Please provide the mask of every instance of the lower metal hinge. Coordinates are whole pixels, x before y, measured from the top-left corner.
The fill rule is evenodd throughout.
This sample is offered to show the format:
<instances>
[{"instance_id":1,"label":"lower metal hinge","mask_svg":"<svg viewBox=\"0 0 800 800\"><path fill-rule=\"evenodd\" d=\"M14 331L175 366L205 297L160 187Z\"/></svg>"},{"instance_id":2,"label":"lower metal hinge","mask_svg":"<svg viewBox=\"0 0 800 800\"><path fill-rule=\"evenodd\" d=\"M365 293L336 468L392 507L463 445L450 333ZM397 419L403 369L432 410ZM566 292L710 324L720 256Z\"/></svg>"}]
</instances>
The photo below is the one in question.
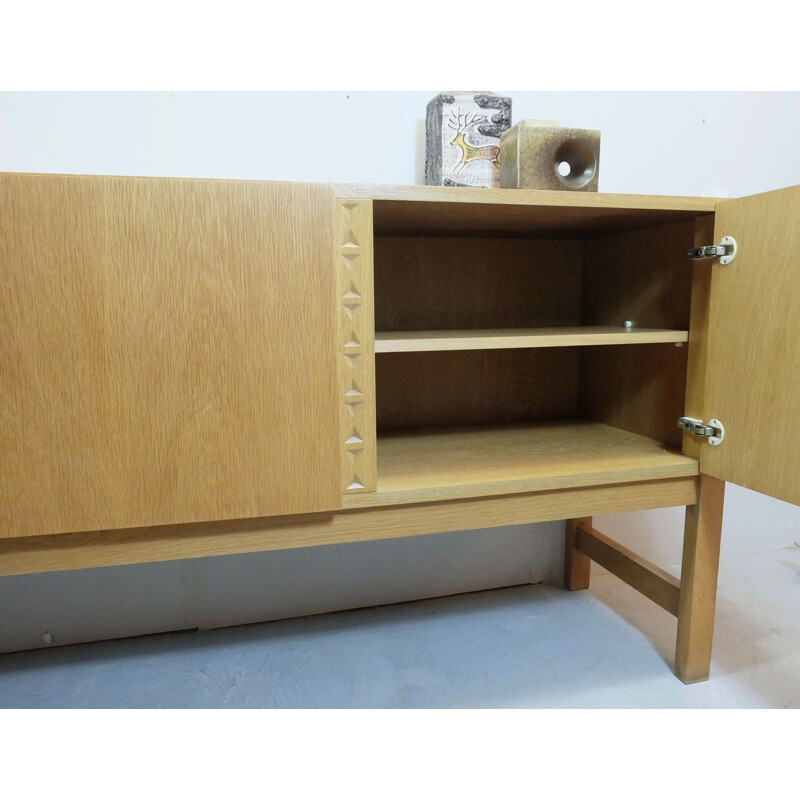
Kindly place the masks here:
<instances>
[{"instance_id":1,"label":"lower metal hinge","mask_svg":"<svg viewBox=\"0 0 800 800\"><path fill-rule=\"evenodd\" d=\"M718 419L711 419L707 424L701 420L684 416L678 419L678 427L695 435L707 438L708 443L713 446L717 446L722 443L725 433L723 424Z\"/></svg>"}]
</instances>

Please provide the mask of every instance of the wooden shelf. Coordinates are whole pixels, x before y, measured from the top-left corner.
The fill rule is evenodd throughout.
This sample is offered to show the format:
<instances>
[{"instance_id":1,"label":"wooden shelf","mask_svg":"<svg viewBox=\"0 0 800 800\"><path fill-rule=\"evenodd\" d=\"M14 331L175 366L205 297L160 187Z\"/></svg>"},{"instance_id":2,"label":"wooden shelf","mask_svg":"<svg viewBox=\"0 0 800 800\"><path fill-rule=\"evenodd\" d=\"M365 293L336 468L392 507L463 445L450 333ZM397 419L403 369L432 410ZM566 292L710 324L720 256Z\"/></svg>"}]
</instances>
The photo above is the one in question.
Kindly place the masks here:
<instances>
[{"instance_id":1,"label":"wooden shelf","mask_svg":"<svg viewBox=\"0 0 800 800\"><path fill-rule=\"evenodd\" d=\"M696 460L664 448L659 442L593 421L568 421L509 426L492 426L385 434L378 437L378 492L349 495L344 498L345 508L388 505L645 481L698 475L698 464Z\"/></svg>"},{"instance_id":2,"label":"wooden shelf","mask_svg":"<svg viewBox=\"0 0 800 800\"><path fill-rule=\"evenodd\" d=\"M375 336L375 353L383 353L529 348L666 343L682 343L688 341L688 331L664 329L630 329L608 326L578 327L523 329L462 330L411 331L399 332L378 332Z\"/></svg>"}]
</instances>

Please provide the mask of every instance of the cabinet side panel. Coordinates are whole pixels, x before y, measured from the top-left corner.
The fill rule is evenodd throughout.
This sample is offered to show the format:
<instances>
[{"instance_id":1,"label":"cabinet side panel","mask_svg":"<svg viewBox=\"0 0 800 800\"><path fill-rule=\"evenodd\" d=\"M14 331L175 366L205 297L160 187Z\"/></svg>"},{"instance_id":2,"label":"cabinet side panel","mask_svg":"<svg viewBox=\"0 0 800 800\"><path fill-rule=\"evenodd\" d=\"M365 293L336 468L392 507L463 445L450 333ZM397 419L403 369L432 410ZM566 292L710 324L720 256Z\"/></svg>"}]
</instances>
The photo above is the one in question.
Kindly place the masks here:
<instances>
[{"instance_id":1,"label":"cabinet side panel","mask_svg":"<svg viewBox=\"0 0 800 800\"><path fill-rule=\"evenodd\" d=\"M691 315L688 346L687 379L684 414L691 417L702 418L705 408L704 403L708 354L708 335L712 265L711 260L699 260L692 263L692 277ZM695 227L694 246L701 247L714 241L714 215L706 215L697 219ZM688 433L683 433L683 453L700 461L702 449L702 442L699 438Z\"/></svg>"},{"instance_id":2,"label":"cabinet side panel","mask_svg":"<svg viewBox=\"0 0 800 800\"><path fill-rule=\"evenodd\" d=\"M0 175L0 260L4 282L0 304L0 536L21 536L323 511L339 507L333 246L333 195L331 186L226 181L36 175Z\"/></svg>"},{"instance_id":3,"label":"cabinet side panel","mask_svg":"<svg viewBox=\"0 0 800 800\"><path fill-rule=\"evenodd\" d=\"M630 319L634 326L688 330L690 319L692 268L686 252L693 246L695 219L653 228L598 237L584 241L584 268L582 284L582 325L621 325ZM681 447L681 434L676 421L683 413L686 386L687 348L667 344L581 348L580 407L583 416L658 440L669 446Z\"/></svg>"},{"instance_id":4,"label":"cabinet side panel","mask_svg":"<svg viewBox=\"0 0 800 800\"><path fill-rule=\"evenodd\" d=\"M376 491L377 475L374 345L374 318L372 202L340 200L337 204L337 257L336 265L338 298L339 434L341 453L340 488L343 493Z\"/></svg>"}]
</instances>

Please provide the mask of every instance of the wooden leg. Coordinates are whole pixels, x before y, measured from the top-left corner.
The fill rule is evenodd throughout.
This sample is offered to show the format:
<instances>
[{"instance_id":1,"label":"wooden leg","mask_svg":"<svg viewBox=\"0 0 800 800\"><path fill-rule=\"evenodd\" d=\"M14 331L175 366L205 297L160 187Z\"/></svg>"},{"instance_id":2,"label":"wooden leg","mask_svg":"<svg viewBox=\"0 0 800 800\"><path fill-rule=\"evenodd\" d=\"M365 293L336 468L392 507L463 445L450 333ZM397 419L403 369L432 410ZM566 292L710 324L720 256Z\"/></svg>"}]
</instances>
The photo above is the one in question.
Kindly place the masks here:
<instances>
[{"instance_id":1,"label":"wooden leg","mask_svg":"<svg viewBox=\"0 0 800 800\"><path fill-rule=\"evenodd\" d=\"M679 600L675 670L677 676L686 684L706 680L709 676L715 609L725 482L708 476L701 476L698 504L687 507L686 512Z\"/></svg>"},{"instance_id":2,"label":"wooden leg","mask_svg":"<svg viewBox=\"0 0 800 800\"><path fill-rule=\"evenodd\" d=\"M589 557L576 549L577 526L581 523L591 528L592 520L591 516L586 518L570 519L565 522L565 560L564 581L565 587L571 590L581 590L589 588L590 578L590 567L591 561Z\"/></svg>"}]
</instances>

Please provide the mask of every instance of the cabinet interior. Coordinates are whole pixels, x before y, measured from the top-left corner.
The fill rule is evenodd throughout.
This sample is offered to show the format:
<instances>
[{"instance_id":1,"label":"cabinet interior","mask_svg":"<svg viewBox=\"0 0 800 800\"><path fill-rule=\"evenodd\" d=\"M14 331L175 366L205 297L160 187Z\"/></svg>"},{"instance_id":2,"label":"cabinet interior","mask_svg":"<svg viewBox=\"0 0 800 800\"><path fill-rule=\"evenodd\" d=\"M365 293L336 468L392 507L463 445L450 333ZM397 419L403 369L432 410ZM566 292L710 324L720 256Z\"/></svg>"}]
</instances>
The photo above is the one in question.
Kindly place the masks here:
<instances>
[{"instance_id":1,"label":"cabinet interior","mask_svg":"<svg viewBox=\"0 0 800 800\"><path fill-rule=\"evenodd\" d=\"M379 487L403 449L411 452L423 436L430 442L430 457L470 442L476 450L463 459L482 458L489 469L493 438L498 463L508 463L508 442L537 438L549 427L574 438L587 430L585 448L608 448L610 443L596 444L597 423L653 440L649 444L679 451L682 437L675 420L684 412L692 267L686 255L694 242L695 216L673 212L623 212L587 215L586 210L491 205L488 217L475 208L448 203L406 203L374 201L374 290L376 345L376 387ZM556 457L566 448L562 437L549 435L550 449L541 458ZM524 466L526 454L515 451L514 458ZM498 440L496 430L505 430L510 435ZM567 424L587 420L585 429ZM527 457L532 466L537 457L532 449Z\"/></svg>"}]
</instances>

